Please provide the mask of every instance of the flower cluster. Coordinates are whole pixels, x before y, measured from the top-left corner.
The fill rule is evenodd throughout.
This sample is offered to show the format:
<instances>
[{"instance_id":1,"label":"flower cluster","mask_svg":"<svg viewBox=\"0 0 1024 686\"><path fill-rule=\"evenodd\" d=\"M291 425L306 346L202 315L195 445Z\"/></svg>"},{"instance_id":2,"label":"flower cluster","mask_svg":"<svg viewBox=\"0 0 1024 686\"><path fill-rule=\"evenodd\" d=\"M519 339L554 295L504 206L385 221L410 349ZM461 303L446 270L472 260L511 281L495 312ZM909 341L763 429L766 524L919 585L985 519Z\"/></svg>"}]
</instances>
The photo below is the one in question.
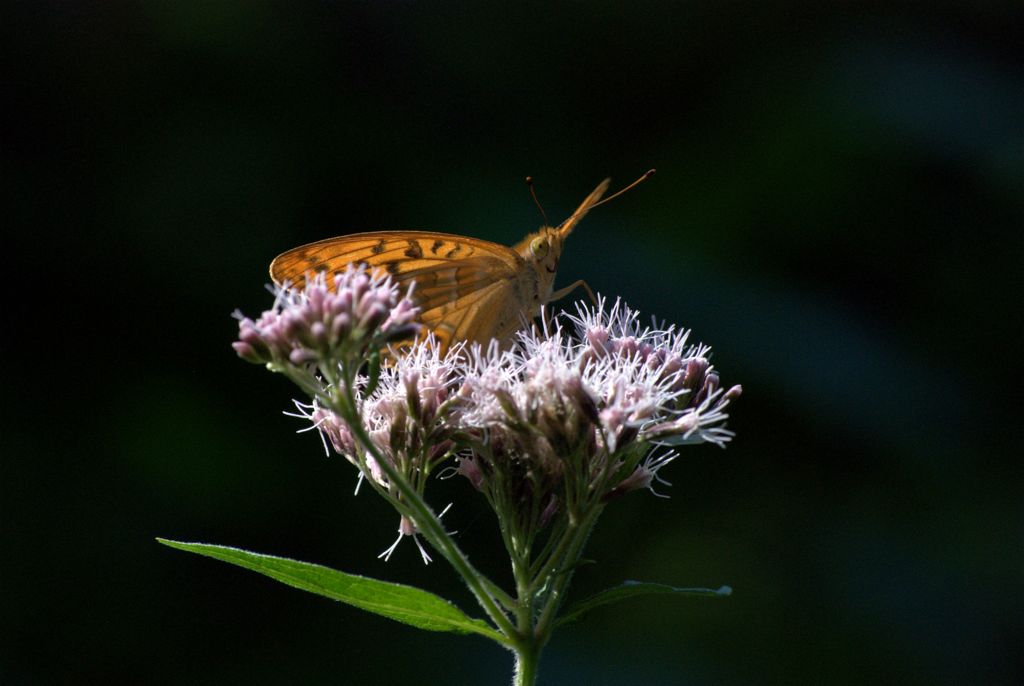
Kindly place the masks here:
<instances>
[{"instance_id":1,"label":"flower cluster","mask_svg":"<svg viewBox=\"0 0 1024 686\"><path fill-rule=\"evenodd\" d=\"M708 360L708 347L688 344L689 332L661 326L640 327L637 314L618 300L609 309L602 300L594 310L580 306L576 315L568 317L574 331L571 335L559 326L540 332L522 332L510 349L476 349L461 365L462 384L459 394L465 401L457 418L463 429L478 434L471 456L463 457L458 469L491 499L522 518L524 528L543 527L557 508L607 500L629 490L650 486L658 471L677 456L672 448L651 452L652 448L703 442L724 445L733 435L723 427L726 406L742 392L738 385L724 391Z\"/></svg>"},{"instance_id":2,"label":"flower cluster","mask_svg":"<svg viewBox=\"0 0 1024 686\"><path fill-rule=\"evenodd\" d=\"M360 473L355 492L364 481L394 503L404 502L398 483L387 476L389 471L411 486L421 496L435 467L451 455L455 444L451 437L455 425L448 419L455 402L452 392L455 382L454 355L442 356L430 335L376 372L376 378L372 380L367 372L357 374L352 385L355 391L355 422L344 419L337 411L321 405L318 398L332 398L332 387L318 378L317 392L311 403L295 402L298 412L286 414L308 419L313 425L303 430L318 429L327 454L329 447L357 467ZM399 523L399 538L381 556L387 559L404 536L414 536L419 532L413 520L403 513ZM425 563L431 559L419 540L415 539ZM360 430L371 445L363 446L355 436ZM359 428L353 431L351 423L356 423Z\"/></svg>"},{"instance_id":3,"label":"flower cluster","mask_svg":"<svg viewBox=\"0 0 1024 686\"><path fill-rule=\"evenodd\" d=\"M583 341L579 354L597 388L602 389L602 417L612 441L608 447L614 452L624 429L629 436L645 441L674 445L709 442L721 447L735 435L723 427L728 403L741 394L742 388L737 385L725 390L709 361L710 347L688 342L690 331L655 323L650 326L640 326L638 313L617 300L606 313L604 300L592 311L578 306L577 315L570 318L575 326L577 337Z\"/></svg>"},{"instance_id":4,"label":"flower cluster","mask_svg":"<svg viewBox=\"0 0 1024 686\"><path fill-rule=\"evenodd\" d=\"M412 347L410 351L382 369L375 390L365 394L360 409L363 424L380 457L392 465L422 492L426 480L435 465L446 457L453 444L450 437L453 427L448 417L452 403L450 397L454 383L454 356L441 356L432 340L428 338ZM385 489L393 486L372 463L373 457L368 457L371 466L369 476ZM343 445L342 454L349 447Z\"/></svg>"},{"instance_id":5,"label":"flower cluster","mask_svg":"<svg viewBox=\"0 0 1024 686\"><path fill-rule=\"evenodd\" d=\"M651 487L659 470L674 459L679 445L706 442L722 446L733 436L724 426L727 405L742 392L738 385L725 390L709 361L709 347L688 342L689 332L656 324L641 327L637 313L618 300L609 308L603 299L593 309L579 305L576 312L540 331L524 331L508 346L455 346L442 354L429 335L389 355L385 365L371 363L389 343L413 337L417 308L386 278L354 267L331 278L315 277L301 290L279 289L274 307L255 321L239 316L239 340L233 345L242 358L288 374L311 396L311 403L296 402L300 416L309 420L328 446L354 464L364 478L402 513L399 539L418 532L405 503L413 492L420 498L434 469L453 455L459 461L449 471L465 476L474 488L484 493L503 525L507 545L531 545L535 535L560 514L575 518L628 491Z\"/></svg>"},{"instance_id":6,"label":"flower cluster","mask_svg":"<svg viewBox=\"0 0 1024 686\"><path fill-rule=\"evenodd\" d=\"M301 365L363 354L380 348L391 342L410 338L418 331L415 322L418 312L410 299L411 291L402 296L390 277L378 271L370 272L358 264L328 278L323 272L310 277L301 289L286 286L276 288L274 305L255 321L236 313L239 323L239 339L232 346L241 358L254 363Z\"/></svg>"}]
</instances>

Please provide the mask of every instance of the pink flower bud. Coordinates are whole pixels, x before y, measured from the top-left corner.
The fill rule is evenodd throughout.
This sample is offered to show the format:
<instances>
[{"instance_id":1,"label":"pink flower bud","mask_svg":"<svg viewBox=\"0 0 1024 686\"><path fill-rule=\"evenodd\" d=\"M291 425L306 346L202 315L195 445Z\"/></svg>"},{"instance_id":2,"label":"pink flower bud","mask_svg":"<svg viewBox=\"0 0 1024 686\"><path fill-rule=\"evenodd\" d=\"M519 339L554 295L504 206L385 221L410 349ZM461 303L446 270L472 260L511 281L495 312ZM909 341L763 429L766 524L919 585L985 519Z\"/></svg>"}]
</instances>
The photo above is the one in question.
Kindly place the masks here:
<instances>
[{"instance_id":1,"label":"pink flower bud","mask_svg":"<svg viewBox=\"0 0 1024 686\"><path fill-rule=\"evenodd\" d=\"M559 501L557 496L552 493L549 498L548 502L542 511L538 520L538 525L542 530L550 521L559 510Z\"/></svg>"},{"instance_id":2,"label":"pink flower bud","mask_svg":"<svg viewBox=\"0 0 1024 686\"><path fill-rule=\"evenodd\" d=\"M595 352L601 355L607 354L608 351L606 345L609 338L609 332L605 329L601 327L595 327L586 329L585 336L586 341Z\"/></svg>"},{"instance_id":3,"label":"pink flower bud","mask_svg":"<svg viewBox=\"0 0 1024 686\"><path fill-rule=\"evenodd\" d=\"M458 462L457 473L467 478L475 489L479 491L482 490L484 475L476 461L471 458L465 457L461 457Z\"/></svg>"},{"instance_id":4,"label":"pink flower bud","mask_svg":"<svg viewBox=\"0 0 1024 686\"><path fill-rule=\"evenodd\" d=\"M416 534L417 528L411 519L403 515L400 519L400 523L399 530L402 535L409 536Z\"/></svg>"},{"instance_id":5,"label":"pink flower bud","mask_svg":"<svg viewBox=\"0 0 1024 686\"><path fill-rule=\"evenodd\" d=\"M683 380L683 386L691 391L695 391L699 389L703 383L704 378L704 374L709 365L708 360L701 358L695 358L688 361L686 367L686 371Z\"/></svg>"},{"instance_id":6,"label":"pink flower bud","mask_svg":"<svg viewBox=\"0 0 1024 686\"><path fill-rule=\"evenodd\" d=\"M337 341L344 339L349 334L351 319L347 312L342 312L335 315L331 323L331 336L332 340Z\"/></svg>"},{"instance_id":7,"label":"pink flower bud","mask_svg":"<svg viewBox=\"0 0 1024 686\"><path fill-rule=\"evenodd\" d=\"M318 356L315 352L302 348L294 348L289 353L288 358L291 363L297 365L302 365L316 360Z\"/></svg>"},{"instance_id":8,"label":"pink flower bud","mask_svg":"<svg viewBox=\"0 0 1024 686\"><path fill-rule=\"evenodd\" d=\"M256 352L253 346L248 343L238 341L231 344L234 350L235 350L239 357L246 361L254 363L260 363L265 361Z\"/></svg>"}]
</instances>

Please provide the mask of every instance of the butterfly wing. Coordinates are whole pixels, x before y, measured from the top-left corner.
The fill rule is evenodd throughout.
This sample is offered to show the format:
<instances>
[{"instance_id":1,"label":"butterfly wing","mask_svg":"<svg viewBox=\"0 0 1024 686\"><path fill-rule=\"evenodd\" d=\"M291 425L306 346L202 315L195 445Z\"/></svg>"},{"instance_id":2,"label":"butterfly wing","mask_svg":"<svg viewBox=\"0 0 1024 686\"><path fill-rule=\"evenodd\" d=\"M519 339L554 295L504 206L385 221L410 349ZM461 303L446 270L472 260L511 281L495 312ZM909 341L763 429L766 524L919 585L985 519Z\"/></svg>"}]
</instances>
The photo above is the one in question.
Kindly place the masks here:
<instances>
[{"instance_id":1,"label":"butterfly wing","mask_svg":"<svg viewBox=\"0 0 1024 686\"><path fill-rule=\"evenodd\" d=\"M515 279L523 272L524 260L511 248L482 240L450 234L415 231L380 231L330 238L289 250L272 261L269 275L279 284L286 282L301 288L310 272L337 272L359 263L384 270L403 288L414 281L413 300L421 310L421 321L433 331L445 350L453 340L475 340L483 342L500 333L495 327L502 323L502 313L508 313L508 299L515 296Z\"/></svg>"}]
</instances>

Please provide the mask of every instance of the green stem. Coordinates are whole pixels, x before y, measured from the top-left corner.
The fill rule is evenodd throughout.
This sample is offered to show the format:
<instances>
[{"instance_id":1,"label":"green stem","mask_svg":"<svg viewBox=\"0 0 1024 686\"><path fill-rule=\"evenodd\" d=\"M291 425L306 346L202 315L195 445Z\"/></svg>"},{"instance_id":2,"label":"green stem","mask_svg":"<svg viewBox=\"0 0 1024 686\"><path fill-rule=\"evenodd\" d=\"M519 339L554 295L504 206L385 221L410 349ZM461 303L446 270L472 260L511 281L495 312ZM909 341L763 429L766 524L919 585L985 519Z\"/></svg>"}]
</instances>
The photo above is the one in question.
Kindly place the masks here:
<instances>
[{"instance_id":1,"label":"green stem","mask_svg":"<svg viewBox=\"0 0 1024 686\"><path fill-rule=\"evenodd\" d=\"M510 595L486 576L481 575L480 579L489 594L509 612L514 612L518 606L516 599Z\"/></svg>"},{"instance_id":2,"label":"green stem","mask_svg":"<svg viewBox=\"0 0 1024 686\"><path fill-rule=\"evenodd\" d=\"M413 516L414 523L427 540L442 554L463 578L480 605L499 629L508 637L515 635L516 629L498 606L487 587L494 584L484 584L484 576L474 568L441 524L439 520L420 495L380 452L364 430L347 370L343 366L342 373L345 378L340 386L335 379L327 379L336 389L344 392L344 403L332 403L334 409L348 423L353 435L371 455L389 480L396 488Z\"/></svg>"},{"instance_id":3,"label":"green stem","mask_svg":"<svg viewBox=\"0 0 1024 686\"><path fill-rule=\"evenodd\" d=\"M536 641L531 640L516 646L515 651L516 659L513 686L535 686L537 678L540 648Z\"/></svg>"},{"instance_id":4,"label":"green stem","mask_svg":"<svg viewBox=\"0 0 1024 686\"><path fill-rule=\"evenodd\" d=\"M575 566L582 554L583 548L604 506L595 503L591 505L588 516L574 529L564 555L554 561L554 565L549 572L555 578L535 626L535 634L541 647L546 643L554 626L554 620L564 599L564 595L573 575Z\"/></svg>"}]
</instances>

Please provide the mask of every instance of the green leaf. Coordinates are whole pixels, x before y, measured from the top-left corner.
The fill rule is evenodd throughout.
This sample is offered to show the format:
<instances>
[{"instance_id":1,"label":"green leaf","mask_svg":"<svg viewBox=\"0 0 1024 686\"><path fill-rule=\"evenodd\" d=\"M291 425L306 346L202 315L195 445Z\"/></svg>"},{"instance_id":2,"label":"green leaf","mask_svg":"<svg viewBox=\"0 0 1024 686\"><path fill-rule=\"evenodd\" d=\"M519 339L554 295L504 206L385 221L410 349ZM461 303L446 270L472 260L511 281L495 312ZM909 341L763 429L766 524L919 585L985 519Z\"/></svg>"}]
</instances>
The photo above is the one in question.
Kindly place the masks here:
<instances>
[{"instance_id":1,"label":"green leaf","mask_svg":"<svg viewBox=\"0 0 1024 686\"><path fill-rule=\"evenodd\" d=\"M607 589L589 597L575 604L559 618L556 627L575 621L583 614L593 608L637 596L655 594L694 595L718 597L730 596L733 590L728 586L722 586L718 589L698 588L679 588L663 584L633 581L625 581L620 585Z\"/></svg>"},{"instance_id":2,"label":"green leaf","mask_svg":"<svg viewBox=\"0 0 1024 686\"><path fill-rule=\"evenodd\" d=\"M482 620L470 618L450 602L434 594L417 588L344 573L324 566L278 557L254 553L236 548L206 544L181 542L158 538L158 542L170 547L210 557L255 571L294 587L324 596L425 630L454 632L462 634L475 633L504 644L505 638Z\"/></svg>"}]
</instances>

